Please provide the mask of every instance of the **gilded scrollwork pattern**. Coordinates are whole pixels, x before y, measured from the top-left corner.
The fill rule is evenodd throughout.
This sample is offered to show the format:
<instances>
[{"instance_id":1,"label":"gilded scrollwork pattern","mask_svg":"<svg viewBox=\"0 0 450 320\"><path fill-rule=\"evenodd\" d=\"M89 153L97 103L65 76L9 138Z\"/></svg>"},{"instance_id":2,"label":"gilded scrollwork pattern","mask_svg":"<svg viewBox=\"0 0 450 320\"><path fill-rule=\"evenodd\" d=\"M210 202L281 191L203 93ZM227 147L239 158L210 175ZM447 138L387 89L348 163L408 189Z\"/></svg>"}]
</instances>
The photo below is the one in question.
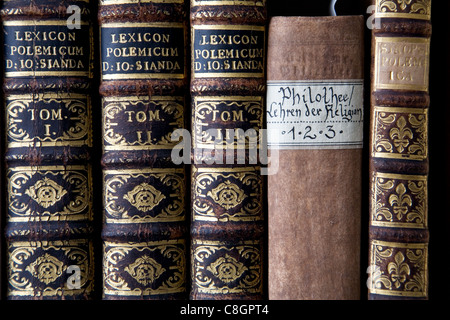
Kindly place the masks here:
<instances>
[{"instance_id":1,"label":"gilded scrollwork pattern","mask_svg":"<svg viewBox=\"0 0 450 320\"><path fill-rule=\"evenodd\" d=\"M164 222L183 221L185 218L185 175L183 169L162 169L153 168L155 169L125 170L108 170L104 171L104 191L105 217L107 222L116 223L135 223Z\"/></svg>"},{"instance_id":2,"label":"gilded scrollwork pattern","mask_svg":"<svg viewBox=\"0 0 450 320\"><path fill-rule=\"evenodd\" d=\"M426 297L428 289L428 278L427 267L428 251L427 244L420 243L418 244L412 244L393 243L373 240L371 243L371 254L370 261L371 271L368 283L370 293L380 294L392 296L415 297Z\"/></svg>"},{"instance_id":3,"label":"gilded scrollwork pattern","mask_svg":"<svg viewBox=\"0 0 450 320\"><path fill-rule=\"evenodd\" d=\"M396 108L375 107L373 121L373 131L372 156L379 158L388 158L410 160L423 160L427 158L428 154L428 113L427 109Z\"/></svg>"},{"instance_id":4,"label":"gilded scrollwork pattern","mask_svg":"<svg viewBox=\"0 0 450 320\"><path fill-rule=\"evenodd\" d=\"M23 242L22 241L14 242L9 245L9 263L8 268L9 288L8 295L19 297L37 297L46 298L66 296L72 297L83 294L89 294L93 289L94 265L92 244L89 240L83 239L82 240ZM79 284L70 286L70 278L73 274L69 267L77 266L79 271Z\"/></svg>"},{"instance_id":5,"label":"gilded scrollwork pattern","mask_svg":"<svg viewBox=\"0 0 450 320\"><path fill-rule=\"evenodd\" d=\"M390 227L423 228L427 227L427 176L400 175L381 173L375 173L373 179L373 191L371 225L375 226Z\"/></svg>"},{"instance_id":6,"label":"gilded scrollwork pattern","mask_svg":"<svg viewBox=\"0 0 450 320\"><path fill-rule=\"evenodd\" d=\"M118 295L131 297L140 296L149 296L163 294L168 294L181 293L186 291L186 249L184 240L165 240L141 243L116 243L108 241L104 242L103 278L105 295Z\"/></svg>"},{"instance_id":7,"label":"gilded scrollwork pattern","mask_svg":"<svg viewBox=\"0 0 450 320\"><path fill-rule=\"evenodd\" d=\"M70 95L63 94L59 95L48 94L38 99L32 95L28 95L8 96L6 108L6 115L8 147L13 148L36 146L45 147L68 146L80 147L81 146L92 146L91 123L91 107L89 98L87 96L74 94Z\"/></svg>"},{"instance_id":8,"label":"gilded scrollwork pattern","mask_svg":"<svg viewBox=\"0 0 450 320\"><path fill-rule=\"evenodd\" d=\"M231 246L217 241L208 241L194 240L192 250L192 279L193 283L199 292L212 294L231 293L262 293L262 261L260 243L257 241L245 241Z\"/></svg>"},{"instance_id":9,"label":"gilded scrollwork pattern","mask_svg":"<svg viewBox=\"0 0 450 320\"><path fill-rule=\"evenodd\" d=\"M377 15L381 17L395 17L404 18L425 19L429 19L431 10L431 0L377 0Z\"/></svg>"},{"instance_id":10,"label":"gilded scrollwork pattern","mask_svg":"<svg viewBox=\"0 0 450 320\"><path fill-rule=\"evenodd\" d=\"M263 219L262 204L262 179L258 168L253 167L236 169L228 170L224 168L217 168L213 169L205 168L194 168L192 177L193 193L193 219L203 221L258 221Z\"/></svg>"},{"instance_id":11,"label":"gilded scrollwork pattern","mask_svg":"<svg viewBox=\"0 0 450 320\"><path fill-rule=\"evenodd\" d=\"M90 166L45 166L41 167L13 167L8 170L8 192L9 202L8 221L13 222L42 221L77 220L92 220L92 175Z\"/></svg>"}]
</instances>

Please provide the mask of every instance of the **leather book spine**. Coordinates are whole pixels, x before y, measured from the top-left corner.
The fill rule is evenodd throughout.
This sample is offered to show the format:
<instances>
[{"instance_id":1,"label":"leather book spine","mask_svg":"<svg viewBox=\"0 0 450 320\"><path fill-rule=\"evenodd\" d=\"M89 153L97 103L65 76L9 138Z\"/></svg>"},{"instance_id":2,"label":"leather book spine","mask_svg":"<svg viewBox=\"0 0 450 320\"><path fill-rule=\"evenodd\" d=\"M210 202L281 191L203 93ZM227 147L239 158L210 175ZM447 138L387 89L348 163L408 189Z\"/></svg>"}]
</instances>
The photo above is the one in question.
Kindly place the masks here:
<instances>
[{"instance_id":1,"label":"leather book spine","mask_svg":"<svg viewBox=\"0 0 450 320\"><path fill-rule=\"evenodd\" d=\"M264 198L264 178L261 172L261 162L258 157L259 140L263 126L265 99L266 1L228 1L192 0L190 9L191 25L191 106L192 125L191 220L191 285L190 298L194 300L211 299L215 300L232 299L261 299L265 297L264 234L265 215Z\"/></svg>"},{"instance_id":2,"label":"leather book spine","mask_svg":"<svg viewBox=\"0 0 450 320\"><path fill-rule=\"evenodd\" d=\"M390 1L376 0L375 5L375 26L372 32L372 62L370 150L370 207L369 230L369 299L428 299L428 245L429 241L428 220L428 112L430 103L429 90L429 65L431 26L431 1Z\"/></svg>"},{"instance_id":3,"label":"leather book spine","mask_svg":"<svg viewBox=\"0 0 450 320\"><path fill-rule=\"evenodd\" d=\"M267 130L270 159L267 191L268 203L268 258L269 300L351 300L360 299L360 260L362 169L364 114L363 90L364 84L364 22L362 16L285 17L280 16L270 19L267 61Z\"/></svg>"},{"instance_id":4,"label":"leather book spine","mask_svg":"<svg viewBox=\"0 0 450 320\"><path fill-rule=\"evenodd\" d=\"M101 0L98 13L101 49L101 77L100 92L102 103L102 139L103 197L104 209L102 234L103 248L103 299L140 300L187 299L187 257L188 243L186 205L186 170L184 166L172 162L171 153L178 141L172 141L171 136L175 130L185 128L186 98L188 91L187 70L188 6L185 0L152 1L148 0L137 1L129 0L120 1Z\"/></svg>"},{"instance_id":5,"label":"leather book spine","mask_svg":"<svg viewBox=\"0 0 450 320\"><path fill-rule=\"evenodd\" d=\"M39 1L5 0L1 9L4 45L3 49L4 65L3 73L5 146L6 178L6 222L8 299L89 299L93 297L94 275L92 173L91 152L92 142L91 95L93 88L93 32L91 4L87 1Z\"/></svg>"}]
</instances>

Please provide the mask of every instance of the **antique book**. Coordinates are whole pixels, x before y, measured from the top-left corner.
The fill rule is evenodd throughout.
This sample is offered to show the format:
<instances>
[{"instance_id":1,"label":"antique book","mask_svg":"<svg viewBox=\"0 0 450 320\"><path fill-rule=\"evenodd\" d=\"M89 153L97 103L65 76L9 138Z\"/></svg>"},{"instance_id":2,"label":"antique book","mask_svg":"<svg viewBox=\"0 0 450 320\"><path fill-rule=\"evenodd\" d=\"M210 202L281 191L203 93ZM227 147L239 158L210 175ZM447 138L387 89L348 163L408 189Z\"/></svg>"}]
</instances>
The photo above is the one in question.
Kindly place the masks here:
<instances>
[{"instance_id":1,"label":"antique book","mask_svg":"<svg viewBox=\"0 0 450 320\"><path fill-rule=\"evenodd\" d=\"M268 34L267 71L267 106L266 115L268 143L270 158L267 187L268 209L268 292L270 300L339 300L360 298L360 246L362 171L362 155L364 120L363 88L364 84L364 46L363 39L364 21L362 16L325 16L319 17L279 16L271 18Z\"/></svg>"},{"instance_id":2,"label":"antique book","mask_svg":"<svg viewBox=\"0 0 450 320\"><path fill-rule=\"evenodd\" d=\"M263 200L264 188L260 157L261 139L264 113L265 87L266 1L224 1L192 0L190 9L191 25L191 110L192 124L191 217L191 299L261 299L265 297L264 236L265 213Z\"/></svg>"},{"instance_id":3,"label":"antique book","mask_svg":"<svg viewBox=\"0 0 450 320\"><path fill-rule=\"evenodd\" d=\"M39 1L5 0L1 9L4 48L3 55L5 61L3 71L5 152L6 172L6 185L7 293L7 299L92 299L94 289L92 168L91 155L92 140L91 111L91 94L93 90L93 32L91 4L87 1Z\"/></svg>"},{"instance_id":4,"label":"antique book","mask_svg":"<svg viewBox=\"0 0 450 320\"><path fill-rule=\"evenodd\" d=\"M372 45L371 95L370 162L369 273L369 299L428 299L428 244L429 240L428 221L428 110L430 102L429 91L429 65L431 26L431 0L413 1L406 2L376 0L375 5L375 26L373 30Z\"/></svg>"},{"instance_id":5,"label":"antique book","mask_svg":"<svg viewBox=\"0 0 450 320\"><path fill-rule=\"evenodd\" d=\"M102 103L102 137L103 197L104 209L102 234L103 246L103 299L183 299L187 297L187 258L188 242L186 206L186 170L184 164L174 164L170 153L178 141L172 141L171 135L175 130L185 128L186 99L188 91L187 69L188 7L186 0L151 1L147 0L138 1L130 0L117 1L100 0L98 15L100 30L101 75L100 92Z\"/></svg>"}]
</instances>

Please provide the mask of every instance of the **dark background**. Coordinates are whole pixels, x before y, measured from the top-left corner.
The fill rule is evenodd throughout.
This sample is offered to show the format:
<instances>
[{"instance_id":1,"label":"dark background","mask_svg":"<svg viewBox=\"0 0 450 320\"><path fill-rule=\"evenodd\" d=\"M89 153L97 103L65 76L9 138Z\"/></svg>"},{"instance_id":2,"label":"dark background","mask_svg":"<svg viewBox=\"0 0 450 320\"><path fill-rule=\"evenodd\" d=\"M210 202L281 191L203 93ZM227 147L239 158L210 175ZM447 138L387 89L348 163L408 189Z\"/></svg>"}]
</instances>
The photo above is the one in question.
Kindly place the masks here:
<instances>
[{"instance_id":1,"label":"dark background","mask_svg":"<svg viewBox=\"0 0 450 320\"><path fill-rule=\"evenodd\" d=\"M450 132L447 128L450 124L450 104L447 97L450 91L449 66L450 53L448 47L450 40L450 0L432 0L432 16L433 34L431 40L430 79L430 94L431 98L429 132L429 206L428 217L430 234L429 277L429 295L430 301L446 302L450 297L449 279L450 269L449 259L450 253L450 211L447 201L450 197L449 187L450 173ZM328 15L329 0L267 0L269 17L279 15L294 15L305 16ZM364 177L362 218L361 283L361 299L367 299L367 289L365 284L367 263L368 195L368 133L366 129L365 146L365 168L367 173ZM371 0L339 0L337 6L338 15L353 14L360 14L369 17L366 12ZM301 311L302 304L293 304L275 303L272 307L271 316L286 314L297 318L299 313L309 317ZM370 30L366 29L366 85L370 82L369 74L370 66ZM5 300L5 280L6 269L4 255L5 250L4 239L2 235L2 300ZM308 304L307 311L317 311L316 315L330 312L316 304ZM366 90L365 109L367 121L370 114L370 103L368 97L369 92ZM2 195L0 205L4 208L5 185L3 180L1 186ZM177 311L168 304L161 303L161 308L171 308L170 315ZM348 304L344 303L338 305L344 308L336 308L345 314ZM101 205L101 195L95 197L95 202ZM0 132L4 131L3 116L1 118ZM95 274L101 285L101 271ZM101 258L96 258L96 265L101 267ZM116 309L109 303L106 307L111 311ZM99 134L99 123L95 123L94 127L98 130L95 134ZM2 214L2 223L1 230L4 231L4 214ZM97 216L101 216L101 210L96 207ZM96 285L97 292L102 290L100 285ZM96 139L99 146L101 139ZM332 303L333 308L338 306ZM352 310L354 305L349 305ZM148 318L148 313L143 315ZM15 310L20 307L16 305Z\"/></svg>"},{"instance_id":2,"label":"dark background","mask_svg":"<svg viewBox=\"0 0 450 320\"><path fill-rule=\"evenodd\" d=\"M430 95L431 103L429 111L429 161L428 218L430 235L429 252L429 301L450 301L450 289L448 276L450 272L450 208L446 201L450 199L449 180L450 176L450 105L448 96L450 92L450 70L449 66L450 54L449 50L450 36L450 0L432 0L432 31L430 61ZM371 31L366 27L365 40L366 54L365 59L366 67L365 72L366 76L365 113L366 117L364 145L364 169L367 173L363 178L362 240L361 259L361 299L367 299L367 288L365 282L367 278L366 270L368 265L368 247L367 235L369 212L368 201L368 155L369 135L368 131L370 111L370 83ZM269 17L278 15L291 16L305 16L328 15L329 0L296 0L268 0L268 7ZM362 15L367 19L371 15L366 12L372 0L337 0L336 9L338 15Z\"/></svg>"}]
</instances>

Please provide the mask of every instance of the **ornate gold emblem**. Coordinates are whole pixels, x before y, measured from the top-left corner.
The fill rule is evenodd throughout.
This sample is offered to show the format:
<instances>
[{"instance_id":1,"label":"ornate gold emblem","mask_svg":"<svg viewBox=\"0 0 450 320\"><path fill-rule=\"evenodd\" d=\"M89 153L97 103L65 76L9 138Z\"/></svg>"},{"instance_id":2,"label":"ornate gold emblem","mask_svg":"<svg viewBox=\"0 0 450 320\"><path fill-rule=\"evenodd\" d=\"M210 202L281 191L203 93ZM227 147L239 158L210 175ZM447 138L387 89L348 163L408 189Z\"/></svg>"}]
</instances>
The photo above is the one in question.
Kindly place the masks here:
<instances>
[{"instance_id":1,"label":"ornate gold emblem","mask_svg":"<svg viewBox=\"0 0 450 320\"><path fill-rule=\"evenodd\" d=\"M259 167L245 167L240 169L235 168L231 169L223 168L212 169L208 168L193 168L192 174L193 190L193 219L205 221L255 221L263 219L262 204L262 180L259 171ZM215 202L220 206L212 206Z\"/></svg>"},{"instance_id":2,"label":"ornate gold emblem","mask_svg":"<svg viewBox=\"0 0 450 320\"><path fill-rule=\"evenodd\" d=\"M209 241L193 240L193 256L192 264L193 284L199 292L214 294L226 292L233 293L262 293L262 279L261 258L260 243L257 241L244 241L233 246L228 246L216 241Z\"/></svg>"},{"instance_id":3,"label":"ornate gold emblem","mask_svg":"<svg viewBox=\"0 0 450 320\"><path fill-rule=\"evenodd\" d=\"M419 19L429 19L431 12L431 0L377 0L377 16L384 17L410 18Z\"/></svg>"},{"instance_id":4,"label":"ornate gold emblem","mask_svg":"<svg viewBox=\"0 0 450 320\"><path fill-rule=\"evenodd\" d=\"M394 262L390 262L387 267L387 270L390 276L391 284L395 286L397 289L401 287L406 281L411 272L411 270L409 266L405 261L405 257L402 252L398 252L395 256L394 258Z\"/></svg>"},{"instance_id":5,"label":"ornate gold emblem","mask_svg":"<svg viewBox=\"0 0 450 320\"><path fill-rule=\"evenodd\" d=\"M167 240L137 243L133 242L124 243L104 242L104 248L103 271L103 287L105 295L134 297L132 296L154 295L186 292L186 248L184 240ZM130 281L128 274L129 275L136 281Z\"/></svg>"},{"instance_id":6,"label":"ornate gold emblem","mask_svg":"<svg viewBox=\"0 0 450 320\"><path fill-rule=\"evenodd\" d=\"M406 127L407 121L406 123L405 117L401 116L399 119L396 123L397 127L390 130L390 137L393 141L394 146L397 150L401 154L408 146L413 138L413 135L412 130Z\"/></svg>"},{"instance_id":7,"label":"ornate gold emblem","mask_svg":"<svg viewBox=\"0 0 450 320\"><path fill-rule=\"evenodd\" d=\"M104 170L104 189L103 194L104 198L106 215L105 214L106 222L117 223L135 223L164 222L181 221L185 220L185 176L184 169L176 168L167 168L155 169L110 170ZM131 191L126 187L135 186Z\"/></svg>"},{"instance_id":8,"label":"ornate gold emblem","mask_svg":"<svg viewBox=\"0 0 450 320\"><path fill-rule=\"evenodd\" d=\"M246 266L227 254L223 257L220 257L214 262L209 265L206 269L212 273L218 278L225 283L229 283L236 280L241 277L244 272L248 270Z\"/></svg>"},{"instance_id":9,"label":"ornate gold emblem","mask_svg":"<svg viewBox=\"0 0 450 320\"><path fill-rule=\"evenodd\" d=\"M235 207L242 203L243 200L247 197L241 189L235 184L227 180L219 185L215 188L208 192L207 195L212 198L215 202L221 206L226 209L230 209Z\"/></svg>"},{"instance_id":10,"label":"ornate gold emblem","mask_svg":"<svg viewBox=\"0 0 450 320\"><path fill-rule=\"evenodd\" d=\"M92 220L92 192L91 166L78 165L74 166L10 167L8 171L9 221L14 222L27 222L33 220L47 221L58 220ZM33 205L35 201L39 206ZM51 207L56 204L59 206ZM25 194L29 196L22 196Z\"/></svg>"},{"instance_id":11,"label":"ornate gold emblem","mask_svg":"<svg viewBox=\"0 0 450 320\"><path fill-rule=\"evenodd\" d=\"M145 255L135 260L136 261L123 269L127 272L138 282L143 285L148 285L152 283L162 275L166 270L158 263L153 259L147 255Z\"/></svg>"},{"instance_id":12,"label":"ornate gold emblem","mask_svg":"<svg viewBox=\"0 0 450 320\"><path fill-rule=\"evenodd\" d=\"M146 183L142 183L134 188L133 190L127 193L124 197L132 205L141 211L147 211L151 210L159 204L162 200L166 198L164 195L152 186Z\"/></svg>"},{"instance_id":13,"label":"ornate gold emblem","mask_svg":"<svg viewBox=\"0 0 450 320\"><path fill-rule=\"evenodd\" d=\"M14 297L18 297L22 299L25 297L49 297L61 299L62 296L69 296L73 297L79 295L87 296L92 293L94 284L94 261L93 242L87 239L70 239L62 241L58 240L52 241L26 241L10 242L8 246L8 280L9 284L8 295ZM74 274L66 269L70 266L75 266L79 267L79 286L71 287L69 277Z\"/></svg>"},{"instance_id":14,"label":"ornate gold emblem","mask_svg":"<svg viewBox=\"0 0 450 320\"><path fill-rule=\"evenodd\" d=\"M428 278L426 266L427 264L427 244L408 244L392 243L380 241L372 241L371 268L373 271L370 278L369 285L369 289L370 293L397 296L423 297L427 295L427 288Z\"/></svg>"},{"instance_id":15,"label":"ornate gold emblem","mask_svg":"<svg viewBox=\"0 0 450 320\"><path fill-rule=\"evenodd\" d=\"M373 157L402 159L411 160L422 160L426 159L428 153L427 138L427 131L428 115L427 110L420 109L400 108L393 108L375 107L373 142L373 148L372 153Z\"/></svg>"},{"instance_id":16,"label":"ornate gold emblem","mask_svg":"<svg viewBox=\"0 0 450 320\"><path fill-rule=\"evenodd\" d=\"M374 177L374 188L373 192L371 225L391 227L425 228L427 224L427 176L400 175L380 173L376 173Z\"/></svg>"},{"instance_id":17,"label":"ornate gold emblem","mask_svg":"<svg viewBox=\"0 0 450 320\"><path fill-rule=\"evenodd\" d=\"M66 268L63 263L55 257L46 253L43 256L39 257L33 262L28 266L27 265L26 270L30 272L34 277L38 279L42 282L46 284L53 282L62 275Z\"/></svg>"},{"instance_id":18,"label":"ornate gold emblem","mask_svg":"<svg viewBox=\"0 0 450 320\"><path fill-rule=\"evenodd\" d=\"M45 208L52 206L62 199L63 196L67 194L67 191L63 189L63 187L58 184L54 181L45 177L41 180L37 182L26 190L25 193L41 206Z\"/></svg>"},{"instance_id":19,"label":"ornate gold emblem","mask_svg":"<svg viewBox=\"0 0 450 320\"><path fill-rule=\"evenodd\" d=\"M379 0L379 7L381 12L394 12L405 11L407 8L410 13L429 14L431 4L431 0L398 0L394 1L388 0Z\"/></svg>"}]
</instances>

